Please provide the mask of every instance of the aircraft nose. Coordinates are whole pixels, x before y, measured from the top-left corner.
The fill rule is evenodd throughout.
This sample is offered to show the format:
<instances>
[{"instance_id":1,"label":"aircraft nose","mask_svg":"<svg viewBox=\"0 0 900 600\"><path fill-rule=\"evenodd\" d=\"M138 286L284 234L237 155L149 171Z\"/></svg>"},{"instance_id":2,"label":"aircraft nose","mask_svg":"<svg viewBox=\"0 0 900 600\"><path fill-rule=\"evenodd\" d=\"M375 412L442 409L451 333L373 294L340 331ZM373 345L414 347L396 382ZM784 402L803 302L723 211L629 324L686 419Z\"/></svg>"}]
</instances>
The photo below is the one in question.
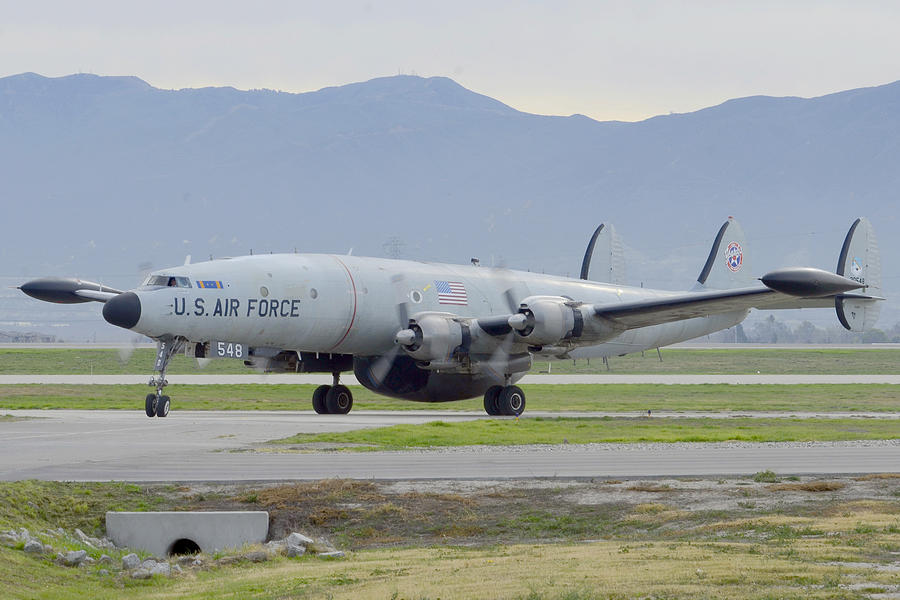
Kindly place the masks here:
<instances>
[{"instance_id":1,"label":"aircraft nose","mask_svg":"<svg viewBox=\"0 0 900 600\"><path fill-rule=\"evenodd\" d=\"M141 315L141 305L140 300L136 294L132 292L124 292L112 298L105 303L102 313L105 320L111 324L124 328L130 329L138 323Z\"/></svg>"}]
</instances>

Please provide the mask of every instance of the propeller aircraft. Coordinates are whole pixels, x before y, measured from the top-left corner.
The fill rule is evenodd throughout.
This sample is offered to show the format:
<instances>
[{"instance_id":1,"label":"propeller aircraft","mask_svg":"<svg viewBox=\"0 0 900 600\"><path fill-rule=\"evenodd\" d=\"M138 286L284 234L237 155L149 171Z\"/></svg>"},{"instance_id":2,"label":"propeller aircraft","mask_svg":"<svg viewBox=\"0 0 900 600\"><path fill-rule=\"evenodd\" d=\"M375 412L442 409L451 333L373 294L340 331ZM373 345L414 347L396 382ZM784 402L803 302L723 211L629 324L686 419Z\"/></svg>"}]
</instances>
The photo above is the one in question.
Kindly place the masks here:
<instances>
[{"instance_id":1,"label":"propeller aircraft","mask_svg":"<svg viewBox=\"0 0 900 600\"><path fill-rule=\"evenodd\" d=\"M379 394L412 401L443 402L482 396L488 415L520 415L525 407L525 393L516 383L530 370L534 356L549 360L613 356L657 348L735 326L753 309L833 307L842 326L858 332L871 326L877 317L880 288L880 260L872 224L865 218L856 219L845 238L835 273L807 267L774 270L757 279L751 274L743 231L731 217L720 228L694 287L684 292L625 286L613 267L607 282L589 280L590 263L599 236L614 252L616 244L602 225L595 231L585 255L580 279L479 266L323 254L271 254L213 260L154 271L135 289L123 291L80 279L46 278L26 282L19 288L33 298L56 303L101 302L105 321L157 340L157 356L144 410L149 417L167 417L171 400L165 393L167 364L179 351L198 358L234 358L267 372L332 373L334 384L317 387L311 401L316 413L347 414L354 404L351 390L339 382L341 374L352 370L360 384Z\"/></svg>"}]
</instances>

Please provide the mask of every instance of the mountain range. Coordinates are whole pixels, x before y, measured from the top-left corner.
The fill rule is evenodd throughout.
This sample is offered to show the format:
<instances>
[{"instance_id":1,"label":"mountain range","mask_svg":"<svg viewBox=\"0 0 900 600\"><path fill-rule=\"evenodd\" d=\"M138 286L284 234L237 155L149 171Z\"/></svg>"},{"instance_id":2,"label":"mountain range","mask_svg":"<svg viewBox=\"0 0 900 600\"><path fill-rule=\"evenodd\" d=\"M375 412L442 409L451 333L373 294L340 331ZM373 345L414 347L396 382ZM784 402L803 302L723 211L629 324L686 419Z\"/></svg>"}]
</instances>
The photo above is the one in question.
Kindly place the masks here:
<instances>
[{"instance_id":1,"label":"mountain range","mask_svg":"<svg viewBox=\"0 0 900 600\"><path fill-rule=\"evenodd\" d=\"M687 289L699 271L718 226L732 214L747 230L750 264L759 273L780 266L803 264L833 269L844 234L855 216L866 215L875 223L882 249L885 293L900 291L895 257L900 249L896 198L900 183L900 82L811 98L754 96L689 113L664 115L639 122L599 122L581 115L562 117L527 114L442 77L394 76L301 94L228 88L161 90L135 77L110 77L81 74L55 78L26 73L0 79L0 195L4 212L0 270L4 286L35 275L75 275L126 288L137 284L141 271L208 257L272 251L336 252L465 263L478 256L482 263L576 275L590 234L599 222L613 223L625 241L629 282L674 289ZM2 296L0 324L24 321L37 307Z\"/></svg>"}]
</instances>

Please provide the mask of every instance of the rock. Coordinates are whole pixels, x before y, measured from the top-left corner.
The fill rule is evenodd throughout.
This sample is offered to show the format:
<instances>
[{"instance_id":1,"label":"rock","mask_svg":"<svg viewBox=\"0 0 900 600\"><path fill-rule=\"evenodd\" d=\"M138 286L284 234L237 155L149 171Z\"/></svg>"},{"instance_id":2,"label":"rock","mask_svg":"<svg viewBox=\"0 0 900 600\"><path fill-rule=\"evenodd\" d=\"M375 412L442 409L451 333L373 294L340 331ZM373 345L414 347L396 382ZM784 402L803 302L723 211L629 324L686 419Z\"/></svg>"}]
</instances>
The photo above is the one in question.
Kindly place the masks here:
<instances>
[{"instance_id":1,"label":"rock","mask_svg":"<svg viewBox=\"0 0 900 600\"><path fill-rule=\"evenodd\" d=\"M75 536L78 540L87 545L94 547L94 544L91 543L92 538L88 537L81 529L75 528Z\"/></svg>"},{"instance_id":2,"label":"rock","mask_svg":"<svg viewBox=\"0 0 900 600\"><path fill-rule=\"evenodd\" d=\"M52 546L49 544L44 544L43 549L44 553L46 554L50 554L54 551L53 550Z\"/></svg>"},{"instance_id":3,"label":"rock","mask_svg":"<svg viewBox=\"0 0 900 600\"><path fill-rule=\"evenodd\" d=\"M154 565L150 570L150 575L160 575L168 577L170 574L171 569L168 562L159 562Z\"/></svg>"},{"instance_id":4,"label":"rock","mask_svg":"<svg viewBox=\"0 0 900 600\"><path fill-rule=\"evenodd\" d=\"M18 536L20 540L27 540L31 538L30 531L25 528L20 528L18 531Z\"/></svg>"},{"instance_id":5,"label":"rock","mask_svg":"<svg viewBox=\"0 0 900 600\"><path fill-rule=\"evenodd\" d=\"M184 572L181 566L177 564L175 564L172 568L172 572L176 574L180 574Z\"/></svg>"},{"instance_id":6,"label":"rock","mask_svg":"<svg viewBox=\"0 0 900 600\"><path fill-rule=\"evenodd\" d=\"M307 550L313 553L320 554L324 553L333 552L337 549L333 547L325 542L320 540L321 541L315 541L311 543L306 546Z\"/></svg>"},{"instance_id":7,"label":"rock","mask_svg":"<svg viewBox=\"0 0 900 600\"><path fill-rule=\"evenodd\" d=\"M64 560L65 556L60 552L57 552L55 559L56 562L61 564Z\"/></svg>"},{"instance_id":8,"label":"rock","mask_svg":"<svg viewBox=\"0 0 900 600\"><path fill-rule=\"evenodd\" d=\"M29 539L25 544L23 550L27 553L36 554L40 554L44 552L44 547L42 543L34 539Z\"/></svg>"},{"instance_id":9,"label":"rock","mask_svg":"<svg viewBox=\"0 0 900 600\"><path fill-rule=\"evenodd\" d=\"M140 568L133 571L130 576L133 579L148 579L152 576L149 570L144 568Z\"/></svg>"},{"instance_id":10,"label":"rock","mask_svg":"<svg viewBox=\"0 0 900 600\"><path fill-rule=\"evenodd\" d=\"M107 576L109 575L109 571L105 569L101 569L97 572L98 576Z\"/></svg>"},{"instance_id":11,"label":"rock","mask_svg":"<svg viewBox=\"0 0 900 600\"><path fill-rule=\"evenodd\" d=\"M101 564L112 564L112 558L106 554L102 554L99 560L100 565Z\"/></svg>"},{"instance_id":12,"label":"rock","mask_svg":"<svg viewBox=\"0 0 900 600\"><path fill-rule=\"evenodd\" d=\"M323 559L333 559L344 558L346 554L342 551L336 550L335 551L319 553L317 556Z\"/></svg>"},{"instance_id":13,"label":"rock","mask_svg":"<svg viewBox=\"0 0 900 600\"><path fill-rule=\"evenodd\" d=\"M303 556L306 552L306 548L303 546L292 545L288 545L285 551L285 555L290 558L293 558Z\"/></svg>"},{"instance_id":14,"label":"rock","mask_svg":"<svg viewBox=\"0 0 900 600\"><path fill-rule=\"evenodd\" d=\"M254 551L244 554L243 557L248 561L257 563L260 562L264 562L268 560L270 555L265 551Z\"/></svg>"},{"instance_id":15,"label":"rock","mask_svg":"<svg viewBox=\"0 0 900 600\"><path fill-rule=\"evenodd\" d=\"M96 560L89 556L88 556L84 558L84 560L79 564L83 566L88 566L92 565L96 563Z\"/></svg>"},{"instance_id":16,"label":"rock","mask_svg":"<svg viewBox=\"0 0 900 600\"><path fill-rule=\"evenodd\" d=\"M284 541L286 545L303 546L304 548L314 543L314 540L302 534L294 532L287 536Z\"/></svg>"},{"instance_id":17,"label":"rock","mask_svg":"<svg viewBox=\"0 0 900 600\"><path fill-rule=\"evenodd\" d=\"M197 560L196 557L189 555L185 555L183 556L179 556L176 561L176 565L189 566L193 566L194 561Z\"/></svg>"},{"instance_id":18,"label":"rock","mask_svg":"<svg viewBox=\"0 0 900 600\"><path fill-rule=\"evenodd\" d=\"M5 533L0 534L0 543L1 543L7 546L14 546L18 544L19 540L17 535L5 532Z\"/></svg>"},{"instance_id":19,"label":"rock","mask_svg":"<svg viewBox=\"0 0 900 600\"><path fill-rule=\"evenodd\" d=\"M122 570L129 570L137 568L141 562L138 556L134 552L122 557Z\"/></svg>"},{"instance_id":20,"label":"rock","mask_svg":"<svg viewBox=\"0 0 900 600\"><path fill-rule=\"evenodd\" d=\"M147 559L143 561L140 565L140 568L151 570L157 565L157 561L151 558L152 559Z\"/></svg>"},{"instance_id":21,"label":"rock","mask_svg":"<svg viewBox=\"0 0 900 600\"><path fill-rule=\"evenodd\" d=\"M63 558L62 562L67 566L76 566L83 562L87 556L87 552L84 550L79 550L77 551L71 551L67 552Z\"/></svg>"},{"instance_id":22,"label":"rock","mask_svg":"<svg viewBox=\"0 0 900 600\"><path fill-rule=\"evenodd\" d=\"M286 542L282 540L276 541L273 540L265 544L266 549L271 552L276 554L281 552L286 546Z\"/></svg>"}]
</instances>

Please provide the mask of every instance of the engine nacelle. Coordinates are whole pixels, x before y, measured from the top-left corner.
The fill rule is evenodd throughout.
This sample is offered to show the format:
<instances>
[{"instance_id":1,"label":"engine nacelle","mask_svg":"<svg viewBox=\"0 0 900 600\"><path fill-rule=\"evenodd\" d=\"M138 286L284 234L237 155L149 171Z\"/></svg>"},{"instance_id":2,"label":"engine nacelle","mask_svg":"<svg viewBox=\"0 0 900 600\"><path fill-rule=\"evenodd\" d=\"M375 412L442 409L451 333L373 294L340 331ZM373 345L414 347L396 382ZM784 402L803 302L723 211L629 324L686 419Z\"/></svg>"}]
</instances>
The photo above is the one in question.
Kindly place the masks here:
<instances>
[{"instance_id":1,"label":"engine nacelle","mask_svg":"<svg viewBox=\"0 0 900 600\"><path fill-rule=\"evenodd\" d=\"M584 328L584 318L578 304L564 297L552 296L532 296L522 301L517 315L513 316L509 322L525 342L534 346L555 345L565 339L580 337Z\"/></svg>"},{"instance_id":2,"label":"engine nacelle","mask_svg":"<svg viewBox=\"0 0 900 600\"><path fill-rule=\"evenodd\" d=\"M395 342L402 346L408 355L417 360L428 363L433 361L442 362L449 362L456 349L462 345L464 333L462 324L458 321L456 316L450 313L420 313L410 318L408 328L400 331L395 338Z\"/></svg>"}]
</instances>

